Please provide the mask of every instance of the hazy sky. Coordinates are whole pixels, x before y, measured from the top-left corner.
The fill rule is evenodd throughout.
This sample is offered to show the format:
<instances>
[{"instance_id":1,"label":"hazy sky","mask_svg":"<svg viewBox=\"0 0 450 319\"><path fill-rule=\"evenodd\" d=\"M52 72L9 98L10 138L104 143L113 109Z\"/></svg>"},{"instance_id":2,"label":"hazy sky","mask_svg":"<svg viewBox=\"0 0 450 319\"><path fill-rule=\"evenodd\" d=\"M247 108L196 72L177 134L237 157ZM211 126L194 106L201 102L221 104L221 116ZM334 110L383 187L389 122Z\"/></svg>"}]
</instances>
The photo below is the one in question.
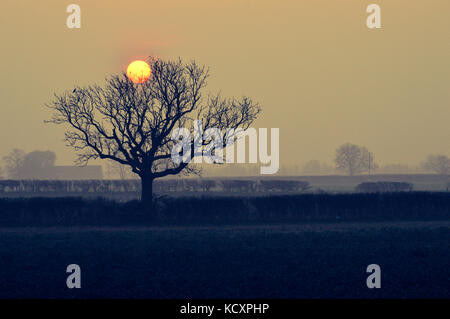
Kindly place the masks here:
<instances>
[{"instance_id":1,"label":"hazy sky","mask_svg":"<svg viewBox=\"0 0 450 319\"><path fill-rule=\"evenodd\" d=\"M337 145L348 142L366 146L375 154L376 162L383 164L402 162L414 165L431 153L450 153L450 1L446 0L359 0L271 0L143 0L113 1L102 0L40 1L2 0L0 15L0 37L2 42L0 54L0 110L1 156L15 147L27 150L56 150L59 164L72 164L75 152L63 144L63 127L44 124L51 114L43 105L52 99L52 94L79 85L102 82L105 76L123 71L131 60L152 55L168 58L194 58L198 63L207 65L211 68L210 91L221 90L224 95L249 95L260 102L264 110L254 127L280 127L280 157L283 164L303 163L312 158L332 162ZM66 27L66 6L72 3L80 4L82 12L82 29L71 30ZM381 5L382 29L371 30L366 27L366 8L371 2Z\"/></svg>"}]
</instances>

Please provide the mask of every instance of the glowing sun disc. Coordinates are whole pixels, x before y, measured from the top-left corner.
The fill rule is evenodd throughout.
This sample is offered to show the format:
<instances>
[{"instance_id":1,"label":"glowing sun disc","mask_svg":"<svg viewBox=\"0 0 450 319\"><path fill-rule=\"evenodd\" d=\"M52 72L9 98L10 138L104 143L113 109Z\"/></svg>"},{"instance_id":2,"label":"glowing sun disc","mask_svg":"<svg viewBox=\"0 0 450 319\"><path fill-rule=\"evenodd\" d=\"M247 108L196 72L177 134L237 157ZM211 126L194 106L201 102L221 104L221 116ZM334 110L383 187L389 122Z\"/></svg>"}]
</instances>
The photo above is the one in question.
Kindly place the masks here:
<instances>
[{"instance_id":1,"label":"glowing sun disc","mask_svg":"<svg viewBox=\"0 0 450 319\"><path fill-rule=\"evenodd\" d=\"M138 60L136 60L129 64L128 68L127 69L127 77L134 83L142 83L148 80L151 74L151 70L149 65L144 61Z\"/></svg>"}]
</instances>

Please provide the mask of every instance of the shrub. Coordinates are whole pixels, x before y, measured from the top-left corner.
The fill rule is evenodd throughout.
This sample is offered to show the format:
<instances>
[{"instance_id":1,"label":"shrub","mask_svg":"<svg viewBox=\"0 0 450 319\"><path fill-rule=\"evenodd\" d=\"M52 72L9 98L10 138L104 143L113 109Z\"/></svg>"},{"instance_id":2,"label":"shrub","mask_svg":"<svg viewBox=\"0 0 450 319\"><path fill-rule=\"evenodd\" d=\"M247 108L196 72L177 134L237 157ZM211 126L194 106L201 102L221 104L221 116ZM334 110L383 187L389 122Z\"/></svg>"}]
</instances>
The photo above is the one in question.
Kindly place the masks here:
<instances>
[{"instance_id":1,"label":"shrub","mask_svg":"<svg viewBox=\"0 0 450 319\"><path fill-rule=\"evenodd\" d=\"M220 182L222 186L222 190L226 192L237 192L246 193L251 192L256 190L256 186L257 182L252 180L223 180Z\"/></svg>"},{"instance_id":2,"label":"shrub","mask_svg":"<svg viewBox=\"0 0 450 319\"><path fill-rule=\"evenodd\" d=\"M259 190L263 192L302 192L310 188L309 182L305 181L287 180L261 180Z\"/></svg>"},{"instance_id":3,"label":"shrub","mask_svg":"<svg viewBox=\"0 0 450 319\"><path fill-rule=\"evenodd\" d=\"M365 182L360 184L356 186L355 190L358 192L370 193L387 192L397 192L412 191L414 186L410 183L402 182L386 182L380 181L382 182Z\"/></svg>"}]
</instances>

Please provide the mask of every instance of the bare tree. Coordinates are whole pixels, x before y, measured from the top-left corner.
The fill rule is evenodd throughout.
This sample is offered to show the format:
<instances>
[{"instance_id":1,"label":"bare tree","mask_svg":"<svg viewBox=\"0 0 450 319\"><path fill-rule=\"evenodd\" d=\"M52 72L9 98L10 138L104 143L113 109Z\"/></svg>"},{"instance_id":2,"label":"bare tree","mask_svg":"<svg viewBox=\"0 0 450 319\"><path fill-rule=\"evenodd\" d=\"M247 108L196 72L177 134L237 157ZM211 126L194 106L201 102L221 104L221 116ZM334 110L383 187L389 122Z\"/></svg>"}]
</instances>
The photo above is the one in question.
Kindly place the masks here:
<instances>
[{"instance_id":1,"label":"bare tree","mask_svg":"<svg viewBox=\"0 0 450 319\"><path fill-rule=\"evenodd\" d=\"M15 148L8 155L3 157L4 164L7 177L10 179L18 179L22 178L21 172L21 168L26 154L23 150Z\"/></svg>"},{"instance_id":2,"label":"bare tree","mask_svg":"<svg viewBox=\"0 0 450 319\"><path fill-rule=\"evenodd\" d=\"M44 177L49 171L47 170L55 165L56 155L53 151L35 151L27 153L19 149L13 149L8 155L3 158L7 175L11 179L31 179Z\"/></svg>"},{"instance_id":3,"label":"bare tree","mask_svg":"<svg viewBox=\"0 0 450 319\"><path fill-rule=\"evenodd\" d=\"M76 88L59 95L55 94L54 100L47 105L53 112L53 116L48 122L59 124L69 124L70 130L65 133L65 141L78 152L78 162L84 164L93 159L109 159L130 167L132 171L141 178L142 191L141 196L142 201L151 202L153 190L153 181L158 178L190 170L190 161L172 161L171 151L178 142L171 139L174 129L187 127L189 122L199 119L202 133L209 128L247 129L260 111L260 106L247 97L224 99L219 94L205 97L203 93L209 73L208 69L193 62L185 63L181 60L174 61L149 58L149 62L152 72L150 79L142 84L134 84L123 74L109 77L103 87L96 85ZM197 134L190 146L191 157L201 155L194 143L200 142L202 147L209 143ZM228 141L223 139L224 146Z\"/></svg>"},{"instance_id":4,"label":"bare tree","mask_svg":"<svg viewBox=\"0 0 450 319\"><path fill-rule=\"evenodd\" d=\"M374 167L374 158L373 154L369 152L367 148L348 143L347 143L340 146L336 151L335 163L337 169L345 172L351 176L364 172L368 171Z\"/></svg>"},{"instance_id":5,"label":"bare tree","mask_svg":"<svg viewBox=\"0 0 450 319\"><path fill-rule=\"evenodd\" d=\"M49 169L53 168L56 160L56 154L52 151L34 151L26 154L23 158L23 160L20 166L20 174L22 178L31 179L50 178L52 177L50 173Z\"/></svg>"},{"instance_id":6,"label":"bare tree","mask_svg":"<svg viewBox=\"0 0 450 319\"><path fill-rule=\"evenodd\" d=\"M440 175L445 176L450 174L450 159L448 156L444 155L429 155L426 160L422 165L425 169L430 170Z\"/></svg>"}]
</instances>

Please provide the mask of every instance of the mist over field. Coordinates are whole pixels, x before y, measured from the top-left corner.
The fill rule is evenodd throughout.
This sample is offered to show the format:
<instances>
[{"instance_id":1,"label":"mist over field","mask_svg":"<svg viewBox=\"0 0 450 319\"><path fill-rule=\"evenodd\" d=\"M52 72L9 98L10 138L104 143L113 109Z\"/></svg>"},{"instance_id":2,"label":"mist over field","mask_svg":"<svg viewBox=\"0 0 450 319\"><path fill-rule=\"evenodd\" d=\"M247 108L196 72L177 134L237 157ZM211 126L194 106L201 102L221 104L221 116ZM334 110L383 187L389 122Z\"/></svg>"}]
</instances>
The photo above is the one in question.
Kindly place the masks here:
<instances>
[{"instance_id":1,"label":"mist over field","mask_svg":"<svg viewBox=\"0 0 450 319\"><path fill-rule=\"evenodd\" d=\"M270 302L288 298L294 303L301 299L450 299L450 89L449 1L369 1L211 0L138 1L78 0L71 4L58 1L2 0L0 35L4 44L0 53L0 295L0 299L143 299L157 303L164 299L188 300L239 299L257 298Z\"/></svg>"}]
</instances>

